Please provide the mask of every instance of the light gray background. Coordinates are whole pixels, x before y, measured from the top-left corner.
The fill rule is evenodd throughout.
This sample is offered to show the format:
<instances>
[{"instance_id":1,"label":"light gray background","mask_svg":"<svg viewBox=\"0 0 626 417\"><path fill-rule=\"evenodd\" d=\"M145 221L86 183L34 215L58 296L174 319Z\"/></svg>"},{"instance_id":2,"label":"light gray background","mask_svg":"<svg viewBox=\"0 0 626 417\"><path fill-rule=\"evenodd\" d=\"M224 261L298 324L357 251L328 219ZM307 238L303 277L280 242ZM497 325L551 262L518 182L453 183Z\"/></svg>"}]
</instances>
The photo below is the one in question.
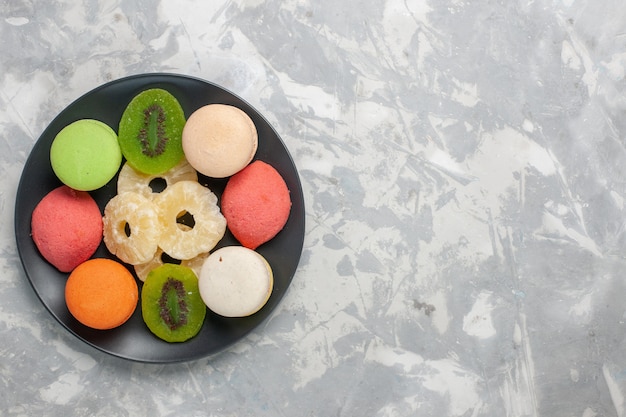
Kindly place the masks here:
<instances>
[{"instance_id":1,"label":"light gray background","mask_svg":"<svg viewBox=\"0 0 626 417\"><path fill-rule=\"evenodd\" d=\"M481 0L477 1L397 0L265 0L201 1L71 0L47 1L7 0L0 8L0 415L13 416L464 416L582 416L626 416L625 231L626 173L624 76L626 69L626 8L621 0ZM134 364L105 355L76 340L51 318L32 291L20 265L13 234L13 213L17 184L30 149L49 122L73 100L102 83L128 75L155 71L188 74L220 84L253 104L279 132L299 168L306 201L306 237L301 263L288 293L274 314L256 331L218 357L169 366Z\"/></svg>"}]
</instances>

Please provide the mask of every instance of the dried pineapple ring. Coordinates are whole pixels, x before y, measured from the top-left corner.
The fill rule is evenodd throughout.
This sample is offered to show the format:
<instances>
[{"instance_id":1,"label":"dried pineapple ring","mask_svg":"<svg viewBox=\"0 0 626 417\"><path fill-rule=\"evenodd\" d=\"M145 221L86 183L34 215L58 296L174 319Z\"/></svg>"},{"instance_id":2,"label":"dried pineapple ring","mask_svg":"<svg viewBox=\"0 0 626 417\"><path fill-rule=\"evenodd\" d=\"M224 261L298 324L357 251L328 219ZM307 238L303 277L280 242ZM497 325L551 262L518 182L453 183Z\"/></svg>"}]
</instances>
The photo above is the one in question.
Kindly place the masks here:
<instances>
[{"instance_id":1,"label":"dried pineapple ring","mask_svg":"<svg viewBox=\"0 0 626 417\"><path fill-rule=\"evenodd\" d=\"M166 253L176 259L184 260L193 258L199 254L212 250L225 234L226 221L219 208L216 195L207 188L195 181L180 181L168 187L154 198L154 202L158 209L158 213L161 224L161 236L158 245ZM187 230L179 224L178 219L188 213L193 217L193 225L191 229Z\"/></svg>"},{"instance_id":2,"label":"dried pineapple ring","mask_svg":"<svg viewBox=\"0 0 626 417\"><path fill-rule=\"evenodd\" d=\"M134 265L135 275L143 282L145 280L149 272L157 267L162 265L165 263L162 258L164 253L162 249L158 247L157 251L152 259L146 263ZM200 270L209 253L202 253L188 260L182 260L179 264L193 270L196 275L199 276Z\"/></svg>"},{"instance_id":3,"label":"dried pineapple ring","mask_svg":"<svg viewBox=\"0 0 626 417\"><path fill-rule=\"evenodd\" d=\"M133 265L147 262L153 257L156 251L161 231L157 210L152 201L137 193L131 192L124 192L113 197L106 205L103 218L104 230L103 240L108 250L124 262Z\"/></svg>"},{"instance_id":4,"label":"dried pineapple ring","mask_svg":"<svg viewBox=\"0 0 626 417\"><path fill-rule=\"evenodd\" d=\"M142 195L147 198L152 198L156 195L151 186L151 182L156 179L164 179L166 187L183 180L198 181L198 176L197 172L184 158L181 162L163 174L155 175L142 173L134 169L127 162L123 165L118 177L117 188L118 193L127 192L135 192Z\"/></svg>"},{"instance_id":5,"label":"dried pineapple ring","mask_svg":"<svg viewBox=\"0 0 626 417\"><path fill-rule=\"evenodd\" d=\"M210 252L205 252L197 255L193 258L186 260L181 261L181 265L185 266L193 270L197 277L199 275L200 271L204 262L208 256Z\"/></svg>"}]
</instances>

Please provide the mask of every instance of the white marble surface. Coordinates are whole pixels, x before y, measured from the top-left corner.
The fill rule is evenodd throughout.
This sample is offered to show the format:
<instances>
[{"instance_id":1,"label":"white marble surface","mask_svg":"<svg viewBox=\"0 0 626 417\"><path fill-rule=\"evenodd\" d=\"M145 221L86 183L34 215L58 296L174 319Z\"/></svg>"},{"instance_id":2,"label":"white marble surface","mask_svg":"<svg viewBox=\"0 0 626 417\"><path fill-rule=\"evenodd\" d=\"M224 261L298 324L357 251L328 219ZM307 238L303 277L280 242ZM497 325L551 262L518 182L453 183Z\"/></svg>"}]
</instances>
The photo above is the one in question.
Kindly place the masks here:
<instances>
[{"instance_id":1,"label":"white marble surface","mask_svg":"<svg viewBox=\"0 0 626 417\"><path fill-rule=\"evenodd\" d=\"M626 8L621 0L513 0L509 1L365 0L233 0L229 1L149 0L7 0L0 5L0 276L0 416L464 416L562 416L575 417L626 416L626 296L625 267L626 131ZM77 340L50 317L31 289L19 262L13 231L15 193L24 162L43 129L69 102L106 81L144 72L172 72L205 78L237 93L262 112L282 136L299 169L306 199L307 223L304 253L293 283L278 309L257 331L217 357L175 365L134 364L103 354Z\"/></svg>"}]
</instances>

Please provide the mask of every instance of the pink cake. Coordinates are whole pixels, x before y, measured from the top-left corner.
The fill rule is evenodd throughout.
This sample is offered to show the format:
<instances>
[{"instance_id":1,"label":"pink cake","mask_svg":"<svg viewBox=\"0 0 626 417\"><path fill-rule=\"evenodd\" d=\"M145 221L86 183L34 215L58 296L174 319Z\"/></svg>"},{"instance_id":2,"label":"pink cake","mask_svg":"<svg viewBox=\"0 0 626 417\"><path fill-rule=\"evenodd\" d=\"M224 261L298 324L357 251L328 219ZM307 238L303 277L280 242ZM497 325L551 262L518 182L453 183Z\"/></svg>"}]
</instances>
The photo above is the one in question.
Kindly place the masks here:
<instances>
[{"instance_id":1,"label":"pink cake","mask_svg":"<svg viewBox=\"0 0 626 417\"><path fill-rule=\"evenodd\" d=\"M41 255L61 272L70 272L77 266L91 257L99 246L103 236L103 225L101 212L95 201L88 192L75 190L65 185L57 188L46 195L38 204L33 212L31 222L32 237Z\"/></svg>"}]
</instances>

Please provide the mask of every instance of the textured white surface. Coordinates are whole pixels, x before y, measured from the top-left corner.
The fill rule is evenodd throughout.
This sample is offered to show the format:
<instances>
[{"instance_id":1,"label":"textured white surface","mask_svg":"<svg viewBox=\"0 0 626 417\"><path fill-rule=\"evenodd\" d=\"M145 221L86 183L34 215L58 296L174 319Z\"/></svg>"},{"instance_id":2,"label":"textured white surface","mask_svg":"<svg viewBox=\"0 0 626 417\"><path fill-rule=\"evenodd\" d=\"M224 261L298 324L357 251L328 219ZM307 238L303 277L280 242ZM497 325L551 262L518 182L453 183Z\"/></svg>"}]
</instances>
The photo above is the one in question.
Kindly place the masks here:
<instances>
[{"instance_id":1,"label":"textured white surface","mask_svg":"<svg viewBox=\"0 0 626 417\"><path fill-rule=\"evenodd\" d=\"M625 33L626 9L620 0L404 1L397 0L327 1L242 0L201 2L188 0L135 1L127 0L33 2L10 0L0 4L0 281L0 414L10 416L389 416L623 416L626 387L625 231L626 163ZM306 200L307 226L303 257L292 285L278 309L262 327L218 357L169 367L128 363L97 352L69 335L49 316L29 286L18 259L13 232L14 197L24 161L43 129L69 102L102 83L128 75L155 71L187 74L213 81L241 96L263 113L282 137L300 171Z\"/></svg>"}]
</instances>

